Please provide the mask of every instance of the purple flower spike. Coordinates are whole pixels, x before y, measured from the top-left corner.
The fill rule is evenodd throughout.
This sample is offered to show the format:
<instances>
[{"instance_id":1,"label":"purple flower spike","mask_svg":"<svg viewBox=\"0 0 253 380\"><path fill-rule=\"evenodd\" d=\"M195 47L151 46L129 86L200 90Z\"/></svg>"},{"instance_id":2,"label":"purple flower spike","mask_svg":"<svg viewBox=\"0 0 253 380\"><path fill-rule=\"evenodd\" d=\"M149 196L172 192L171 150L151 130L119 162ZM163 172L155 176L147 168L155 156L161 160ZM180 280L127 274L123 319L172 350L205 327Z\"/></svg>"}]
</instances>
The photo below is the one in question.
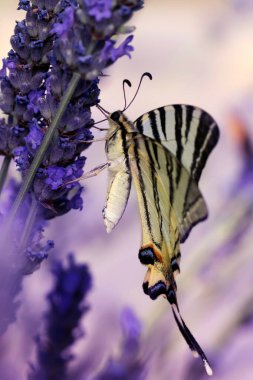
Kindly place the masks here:
<instances>
[{"instance_id":1,"label":"purple flower spike","mask_svg":"<svg viewBox=\"0 0 253 380\"><path fill-rule=\"evenodd\" d=\"M52 144L46 153L33 185L33 190L43 207L57 203L62 199L62 187L66 183L65 194L74 187L67 183L80 177L80 171L74 170L72 174L68 174L71 166L71 162L75 165L83 151L90 145L84 142L93 138L89 129L93 124L90 107L99 101L98 77L103 70L124 55L129 56L133 48L130 44L134 36L128 36L123 43L116 47L115 37L118 31L131 16L133 12L141 7L143 2L139 0L129 2L93 0L74 1L38 0L31 2L23 0L19 2L19 8L27 11L27 19L16 23L15 32L11 40L13 49L9 53L8 58L4 60L0 78L2 96L1 109L10 116L7 124L2 123L2 128L8 141L12 130L11 123L16 122L15 128L23 129L17 144L2 144L2 154L14 155L18 170L25 176L59 107L62 97L70 82L73 72L79 72L82 77L74 94L60 122ZM58 201L55 191L60 188ZM39 194L38 189L43 189Z\"/></svg>"},{"instance_id":2,"label":"purple flower spike","mask_svg":"<svg viewBox=\"0 0 253 380\"><path fill-rule=\"evenodd\" d=\"M92 279L88 267L82 264L77 264L74 259L73 255L69 255L67 264L65 267L59 262L55 263L53 271L55 278L55 284L54 289L48 294L49 309L45 317L46 324L44 333L36 338L37 344L37 365L31 365L30 375L28 376L29 380L56 379L66 379L68 362L73 358L69 351L77 338L76 330L82 316L88 312L89 308L84 302L85 299L92 286ZM81 336L81 330L78 335Z\"/></svg>"}]
</instances>

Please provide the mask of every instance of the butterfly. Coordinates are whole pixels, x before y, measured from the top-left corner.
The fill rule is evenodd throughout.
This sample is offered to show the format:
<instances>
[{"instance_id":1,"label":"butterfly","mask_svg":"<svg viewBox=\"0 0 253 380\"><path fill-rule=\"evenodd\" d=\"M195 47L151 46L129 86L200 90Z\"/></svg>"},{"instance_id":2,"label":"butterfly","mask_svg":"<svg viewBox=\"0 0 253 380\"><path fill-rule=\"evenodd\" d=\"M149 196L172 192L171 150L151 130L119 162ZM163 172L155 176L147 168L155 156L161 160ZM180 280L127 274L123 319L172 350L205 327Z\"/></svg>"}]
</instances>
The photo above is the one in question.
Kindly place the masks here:
<instances>
[{"instance_id":1,"label":"butterfly","mask_svg":"<svg viewBox=\"0 0 253 380\"><path fill-rule=\"evenodd\" d=\"M142 229L142 240L138 256L140 261L147 269L143 284L144 293L154 300L162 294L171 304L174 317L180 331L195 356L200 356L205 366L207 374L212 375L212 370L206 356L181 317L178 305L176 293L177 288L175 279L180 270L180 243L184 242L195 225L207 218L208 213L205 201L198 187L200 177L209 155L217 143L219 138L218 126L212 117L206 112L194 106L177 104L164 106L146 113L140 117L133 123L128 119L123 111L117 111L107 115L109 126L106 136L105 150L108 162L97 167L87 174L86 178L97 174L107 167L109 175L109 181L103 215L104 222L107 232L111 232L121 219L127 204L131 187L133 182L136 191ZM101 107L102 112L106 111Z\"/></svg>"}]
</instances>

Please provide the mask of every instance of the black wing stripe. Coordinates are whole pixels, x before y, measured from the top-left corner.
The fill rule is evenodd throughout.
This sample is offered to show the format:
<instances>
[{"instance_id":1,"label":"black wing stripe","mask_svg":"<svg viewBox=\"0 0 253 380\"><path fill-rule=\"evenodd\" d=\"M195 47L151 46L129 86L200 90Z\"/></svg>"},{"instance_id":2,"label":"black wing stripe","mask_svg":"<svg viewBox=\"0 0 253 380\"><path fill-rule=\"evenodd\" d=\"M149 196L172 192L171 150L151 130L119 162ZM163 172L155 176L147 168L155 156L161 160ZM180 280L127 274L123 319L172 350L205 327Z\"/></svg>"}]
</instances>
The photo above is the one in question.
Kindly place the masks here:
<instances>
[{"instance_id":1,"label":"black wing stripe","mask_svg":"<svg viewBox=\"0 0 253 380\"><path fill-rule=\"evenodd\" d=\"M138 171L138 177L140 184L140 190L142 195L144 208L145 212L146 220L147 224L152 240L153 242L154 240L154 238L152 230L150 216L148 206L147 198L145 194L146 188L145 190L145 185L142 173L142 171L140 163L140 158L138 152L138 139L135 139L134 142L134 151L136 163Z\"/></svg>"},{"instance_id":2,"label":"black wing stripe","mask_svg":"<svg viewBox=\"0 0 253 380\"><path fill-rule=\"evenodd\" d=\"M216 144L219 138L219 131L217 126L215 125L212 130L209 130L209 132L204 143L204 148L201 150L200 148L200 153L196 167L194 169L193 174L193 178L198 182L209 155L213 148Z\"/></svg>"},{"instance_id":3,"label":"black wing stripe","mask_svg":"<svg viewBox=\"0 0 253 380\"><path fill-rule=\"evenodd\" d=\"M186 123L185 136L186 142L188 141L188 137L190 129L191 123L192 121L194 108L192 107L186 106Z\"/></svg>"},{"instance_id":4,"label":"black wing stripe","mask_svg":"<svg viewBox=\"0 0 253 380\"><path fill-rule=\"evenodd\" d=\"M157 179L156 173L154 169L156 166L152 157L152 154L150 150L151 146L150 147L148 143L146 139L145 142L145 146L150 162L150 163L149 167L152 180L153 189L153 193L155 204L159 219L159 230L162 238L162 231L163 221L160 204L160 200L158 192L158 188ZM159 161L157 161L158 168L160 166L159 163Z\"/></svg>"},{"instance_id":5,"label":"black wing stripe","mask_svg":"<svg viewBox=\"0 0 253 380\"><path fill-rule=\"evenodd\" d=\"M191 172L194 179L198 182L202 171L205 165L207 158L214 146L217 142L219 133L218 134L218 129L213 120L206 112L202 112L200 117L195 140L194 146L194 150L191 168ZM209 127L213 126L213 128Z\"/></svg>"},{"instance_id":6,"label":"black wing stripe","mask_svg":"<svg viewBox=\"0 0 253 380\"><path fill-rule=\"evenodd\" d=\"M182 106L178 105L176 105L175 107L174 105L175 111L175 135L177 144L177 148L176 155L178 161L181 162L182 152L183 154L182 135ZM179 164L177 167L177 172L176 183L178 184L180 179L181 169Z\"/></svg>"},{"instance_id":7,"label":"black wing stripe","mask_svg":"<svg viewBox=\"0 0 253 380\"><path fill-rule=\"evenodd\" d=\"M121 131L122 146L124 153L124 155L125 159L127 168L130 169L129 158L128 150L128 146L126 137L126 133L122 128Z\"/></svg>"},{"instance_id":8,"label":"black wing stripe","mask_svg":"<svg viewBox=\"0 0 253 380\"><path fill-rule=\"evenodd\" d=\"M142 117L141 117L136 120L136 124L135 125L139 132L142 133L143 133L143 128Z\"/></svg>"},{"instance_id":9,"label":"black wing stripe","mask_svg":"<svg viewBox=\"0 0 253 380\"><path fill-rule=\"evenodd\" d=\"M152 131L154 139L158 142L162 142L161 141L157 125L156 119L156 115L154 111L150 111L152 112L149 112L150 124ZM154 152L156 160L158 163L159 166L158 153L157 148L157 147L158 146L154 145ZM157 167L161 168L160 167L160 166Z\"/></svg>"},{"instance_id":10,"label":"black wing stripe","mask_svg":"<svg viewBox=\"0 0 253 380\"><path fill-rule=\"evenodd\" d=\"M150 123L152 130L154 139L158 142L161 142L161 139L159 134L158 127L156 119L156 115L155 111L150 111L149 113Z\"/></svg>"},{"instance_id":11,"label":"black wing stripe","mask_svg":"<svg viewBox=\"0 0 253 380\"><path fill-rule=\"evenodd\" d=\"M160 119L161 127L165 140L167 139L166 126L166 116L165 107L162 107L158 108L158 110Z\"/></svg>"},{"instance_id":12,"label":"black wing stripe","mask_svg":"<svg viewBox=\"0 0 253 380\"><path fill-rule=\"evenodd\" d=\"M174 184L173 177L173 164L171 155L167 154L166 155L166 164L167 172L169 180L169 198L171 206L173 204L174 194L174 189L173 182Z\"/></svg>"}]
</instances>

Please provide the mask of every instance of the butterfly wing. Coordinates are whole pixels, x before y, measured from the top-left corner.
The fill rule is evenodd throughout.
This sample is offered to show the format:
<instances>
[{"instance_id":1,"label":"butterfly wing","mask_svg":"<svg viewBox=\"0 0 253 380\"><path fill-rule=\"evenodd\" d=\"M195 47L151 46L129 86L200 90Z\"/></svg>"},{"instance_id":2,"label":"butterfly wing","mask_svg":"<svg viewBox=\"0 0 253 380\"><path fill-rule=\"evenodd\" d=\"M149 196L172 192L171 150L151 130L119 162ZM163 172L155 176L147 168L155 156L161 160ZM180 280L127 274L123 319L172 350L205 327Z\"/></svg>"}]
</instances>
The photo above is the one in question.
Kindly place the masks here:
<instances>
[{"instance_id":1,"label":"butterfly wing","mask_svg":"<svg viewBox=\"0 0 253 380\"><path fill-rule=\"evenodd\" d=\"M167 105L151 111L138 118L135 122L135 126L139 132L154 139L168 149L187 170L193 179L198 183L203 169L206 163L208 157L214 147L217 143L219 136L219 131L216 123L212 117L206 112L196 107L189 105Z\"/></svg>"},{"instance_id":2,"label":"butterfly wing","mask_svg":"<svg viewBox=\"0 0 253 380\"><path fill-rule=\"evenodd\" d=\"M181 165L174 155L155 140L137 133L133 133L128 150L131 173L135 186L137 195L142 227L142 242L139 254L140 262L148 267L143 286L143 291L155 300L159 295L164 294L172 305L173 315L182 334L194 355L201 356L208 374L212 373L206 356L186 325L180 314L177 302L175 276L179 272L180 250L180 241L182 233L195 221L205 217L207 213L205 203L196 183L185 168ZM178 180L178 170L181 174Z\"/></svg>"},{"instance_id":3,"label":"butterfly wing","mask_svg":"<svg viewBox=\"0 0 253 380\"><path fill-rule=\"evenodd\" d=\"M188 105L169 105L151 111L143 115L136 120L135 126L140 133L150 137L170 151L176 159L176 161L168 158L169 163L168 168L169 173L173 173L174 177L170 182L176 189L180 181L185 182L186 173L180 168L184 167L197 184L208 157L218 140L219 136L219 131L216 123L212 117L207 113L199 108ZM184 201L182 202L182 193L174 192L172 188L170 192L172 198L171 202L180 224L181 235L180 240L182 243L187 238L193 226L207 217L207 209L203 205L203 198L196 199L192 189L193 181L188 181L189 186L185 188Z\"/></svg>"},{"instance_id":4,"label":"butterfly wing","mask_svg":"<svg viewBox=\"0 0 253 380\"><path fill-rule=\"evenodd\" d=\"M180 255L180 249L179 244L181 239L193 224L193 221L206 217L207 213L205 202L200 192L196 183L192 178L187 171L168 150L154 140L146 136L134 132L129 144L129 155L130 167L136 190L141 218L142 226L142 253L140 259L145 264L149 264L149 258L144 256L149 255L146 248L150 246L149 252L153 251L151 263L158 261L163 263L164 267L162 271L158 270L163 273L163 281L167 289L169 284L173 279L173 271L177 272ZM177 181L177 175L180 165L180 179Z\"/></svg>"}]
</instances>

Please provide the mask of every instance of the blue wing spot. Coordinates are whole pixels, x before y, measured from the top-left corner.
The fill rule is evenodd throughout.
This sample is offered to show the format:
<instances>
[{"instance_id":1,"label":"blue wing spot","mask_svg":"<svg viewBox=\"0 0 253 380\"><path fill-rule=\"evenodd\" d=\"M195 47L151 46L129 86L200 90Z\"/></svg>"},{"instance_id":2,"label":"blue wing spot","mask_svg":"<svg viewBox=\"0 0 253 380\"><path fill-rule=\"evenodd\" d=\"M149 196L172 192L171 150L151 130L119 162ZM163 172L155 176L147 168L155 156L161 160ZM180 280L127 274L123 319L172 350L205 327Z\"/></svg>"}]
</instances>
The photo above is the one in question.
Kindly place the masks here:
<instances>
[{"instance_id":1,"label":"blue wing spot","mask_svg":"<svg viewBox=\"0 0 253 380\"><path fill-rule=\"evenodd\" d=\"M143 290L146 295L150 294L149 293L148 286L149 288L149 283L148 282L144 282L142 286L143 286Z\"/></svg>"},{"instance_id":2,"label":"blue wing spot","mask_svg":"<svg viewBox=\"0 0 253 380\"><path fill-rule=\"evenodd\" d=\"M145 265L150 265L148 264L154 265L155 260L156 262L156 257L154 253L152 248L143 248L145 249L140 249L139 254L138 256L141 263Z\"/></svg>"},{"instance_id":3,"label":"blue wing spot","mask_svg":"<svg viewBox=\"0 0 253 380\"><path fill-rule=\"evenodd\" d=\"M162 294L166 294L166 287L164 283L165 282L159 281L157 283L148 289L148 293L151 299L154 300L159 296Z\"/></svg>"}]
</instances>

